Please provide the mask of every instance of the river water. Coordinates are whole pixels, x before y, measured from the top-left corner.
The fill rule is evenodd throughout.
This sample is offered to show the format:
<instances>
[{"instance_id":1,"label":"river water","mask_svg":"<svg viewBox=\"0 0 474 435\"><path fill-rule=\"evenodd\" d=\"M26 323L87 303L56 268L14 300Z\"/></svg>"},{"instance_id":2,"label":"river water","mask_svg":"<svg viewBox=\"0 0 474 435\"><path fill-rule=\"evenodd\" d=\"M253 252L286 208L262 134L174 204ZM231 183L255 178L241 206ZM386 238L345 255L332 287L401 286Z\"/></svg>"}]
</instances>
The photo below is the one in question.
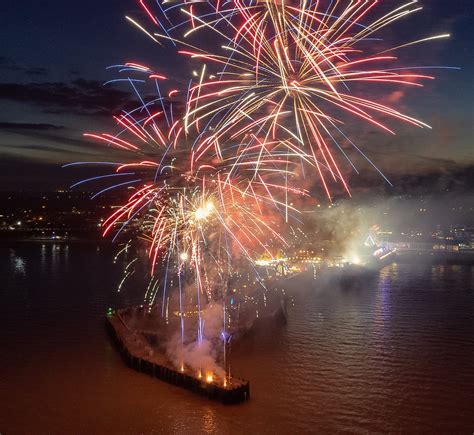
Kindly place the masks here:
<instances>
[{"instance_id":1,"label":"river water","mask_svg":"<svg viewBox=\"0 0 474 435\"><path fill-rule=\"evenodd\" d=\"M228 433L401 432L474 433L474 267L418 264L395 264L385 267L377 276L342 287L333 282L294 280L288 290L294 299L286 326L267 326L233 347L232 372L251 381L251 400L245 404L227 407L134 371L125 366L105 333L103 315L109 306L138 302L133 295L115 293L121 270L112 261L112 249L94 244L4 243L0 248L0 433Z\"/></svg>"}]
</instances>

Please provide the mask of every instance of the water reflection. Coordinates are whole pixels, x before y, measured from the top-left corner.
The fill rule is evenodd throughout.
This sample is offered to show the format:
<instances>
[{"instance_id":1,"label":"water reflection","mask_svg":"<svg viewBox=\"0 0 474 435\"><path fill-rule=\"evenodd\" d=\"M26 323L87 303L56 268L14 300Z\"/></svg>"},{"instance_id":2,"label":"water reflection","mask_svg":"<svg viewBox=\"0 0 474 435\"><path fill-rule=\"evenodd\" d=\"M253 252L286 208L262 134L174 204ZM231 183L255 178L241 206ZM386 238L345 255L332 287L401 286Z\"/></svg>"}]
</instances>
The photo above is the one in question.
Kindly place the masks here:
<instances>
[{"instance_id":1,"label":"water reflection","mask_svg":"<svg viewBox=\"0 0 474 435\"><path fill-rule=\"evenodd\" d=\"M433 290L442 291L449 291L453 287L461 286L465 286L469 280L468 275L468 270L465 266L457 265L447 265L443 264L441 265L435 265L431 267L431 277L433 285Z\"/></svg>"},{"instance_id":2,"label":"water reflection","mask_svg":"<svg viewBox=\"0 0 474 435\"><path fill-rule=\"evenodd\" d=\"M215 409L211 407L208 407L203 410L202 421L202 428L203 432L211 433L215 433L216 429L216 414Z\"/></svg>"},{"instance_id":3,"label":"water reflection","mask_svg":"<svg viewBox=\"0 0 474 435\"><path fill-rule=\"evenodd\" d=\"M65 245L64 248L64 254L63 256L66 269L67 268L69 263L69 252L70 250L69 245Z\"/></svg>"},{"instance_id":4,"label":"water reflection","mask_svg":"<svg viewBox=\"0 0 474 435\"><path fill-rule=\"evenodd\" d=\"M45 272L45 271L47 267L47 256L46 245L44 244L41 245L40 256L40 264L41 272Z\"/></svg>"},{"instance_id":5,"label":"water reflection","mask_svg":"<svg viewBox=\"0 0 474 435\"><path fill-rule=\"evenodd\" d=\"M56 276L57 276L58 271L60 271L60 263L59 265L60 259L60 254L61 246L58 244L54 243L51 247L51 269L55 277Z\"/></svg>"},{"instance_id":6,"label":"water reflection","mask_svg":"<svg viewBox=\"0 0 474 435\"><path fill-rule=\"evenodd\" d=\"M12 269L15 273L25 275L26 273L26 264L25 260L17 255L15 250L14 249L10 249L10 261Z\"/></svg>"},{"instance_id":7,"label":"water reflection","mask_svg":"<svg viewBox=\"0 0 474 435\"><path fill-rule=\"evenodd\" d=\"M390 320L390 310L391 292L392 276L387 273L388 272L381 271L379 278L379 290L377 300L376 310L376 314L377 320L383 320L382 324L384 324Z\"/></svg>"}]
</instances>

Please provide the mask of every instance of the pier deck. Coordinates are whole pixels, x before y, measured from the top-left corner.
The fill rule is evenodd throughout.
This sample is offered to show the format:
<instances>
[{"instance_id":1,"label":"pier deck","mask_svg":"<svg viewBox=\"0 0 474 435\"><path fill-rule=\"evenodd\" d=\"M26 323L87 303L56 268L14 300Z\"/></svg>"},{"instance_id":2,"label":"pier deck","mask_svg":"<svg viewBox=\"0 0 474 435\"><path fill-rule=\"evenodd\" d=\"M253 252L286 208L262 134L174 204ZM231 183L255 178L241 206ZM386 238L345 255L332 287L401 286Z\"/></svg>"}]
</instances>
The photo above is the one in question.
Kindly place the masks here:
<instances>
[{"instance_id":1,"label":"pier deck","mask_svg":"<svg viewBox=\"0 0 474 435\"><path fill-rule=\"evenodd\" d=\"M106 314L106 326L115 341L124 360L129 367L169 383L179 386L221 402L225 404L235 404L248 400L250 396L250 386L248 381L233 377L226 386L215 381L206 381L204 377L200 378L189 373L176 370L170 363L166 356L151 348L140 333L128 327L119 310Z\"/></svg>"}]
</instances>

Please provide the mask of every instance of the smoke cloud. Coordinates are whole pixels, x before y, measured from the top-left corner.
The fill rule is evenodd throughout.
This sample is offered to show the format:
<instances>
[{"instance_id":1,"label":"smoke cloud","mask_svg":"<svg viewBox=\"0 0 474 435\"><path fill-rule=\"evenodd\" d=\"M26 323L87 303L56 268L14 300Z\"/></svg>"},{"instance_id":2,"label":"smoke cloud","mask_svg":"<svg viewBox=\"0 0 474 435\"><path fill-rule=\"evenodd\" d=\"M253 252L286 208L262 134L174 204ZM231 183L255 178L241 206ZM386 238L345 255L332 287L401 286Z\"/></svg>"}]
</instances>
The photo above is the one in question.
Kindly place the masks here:
<instances>
[{"instance_id":1,"label":"smoke cloud","mask_svg":"<svg viewBox=\"0 0 474 435\"><path fill-rule=\"evenodd\" d=\"M202 372L203 377L210 372L215 376L224 379L225 375L225 371L219 362L222 351L223 341L221 336L223 321L223 305L215 303L206 307L202 312L203 330L203 339L199 341L196 334L197 328L197 322L188 322L183 338L180 331L177 331L166 344L166 351L167 355L173 364L179 369L183 366L190 368L197 373ZM195 327L190 327L190 323Z\"/></svg>"}]
</instances>

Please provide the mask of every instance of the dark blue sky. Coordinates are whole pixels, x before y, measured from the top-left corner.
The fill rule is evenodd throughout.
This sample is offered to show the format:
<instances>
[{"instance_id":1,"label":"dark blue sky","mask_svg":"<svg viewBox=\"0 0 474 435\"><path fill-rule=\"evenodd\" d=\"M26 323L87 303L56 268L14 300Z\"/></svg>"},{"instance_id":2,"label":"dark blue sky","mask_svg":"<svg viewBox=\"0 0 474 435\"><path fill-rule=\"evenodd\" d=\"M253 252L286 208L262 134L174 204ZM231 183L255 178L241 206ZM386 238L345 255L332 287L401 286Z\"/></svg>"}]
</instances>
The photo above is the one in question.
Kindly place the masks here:
<instances>
[{"instance_id":1,"label":"dark blue sky","mask_svg":"<svg viewBox=\"0 0 474 435\"><path fill-rule=\"evenodd\" d=\"M147 22L134 0L86 0L79 2L52 0L38 1L26 0L21 2L3 2L0 17L1 46L0 51L0 100L2 108L0 115L0 181L4 188L63 187L72 176L58 167L63 163L79 160L114 159L110 152L85 142L81 134L86 131L114 130L109 114L131 101L126 87L102 87L102 82L116 77L106 67L112 64L130 61L144 62L173 77L186 80L188 72L175 62L172 49L158 47L123 18L130 14ZM418 65L422 64L460 66L461 71L441 71L436 74L438 79L423 89L405 92L397 103L402 109L433 126L432 131L403 127L394 138L362 128L354 128L357 139L379 167L393 177L452 172L458 174L460 170L474 166L473 134L474 62L473 2L469 0L423 0L424 11L384 35L392 43L404 42L418 37L447 32L453 35L451 40L427 44L420 48L408 50L404 53L404 64ZM392 0L381 0L381 8L401 4Z\"/></svg>"}]
</instances>

